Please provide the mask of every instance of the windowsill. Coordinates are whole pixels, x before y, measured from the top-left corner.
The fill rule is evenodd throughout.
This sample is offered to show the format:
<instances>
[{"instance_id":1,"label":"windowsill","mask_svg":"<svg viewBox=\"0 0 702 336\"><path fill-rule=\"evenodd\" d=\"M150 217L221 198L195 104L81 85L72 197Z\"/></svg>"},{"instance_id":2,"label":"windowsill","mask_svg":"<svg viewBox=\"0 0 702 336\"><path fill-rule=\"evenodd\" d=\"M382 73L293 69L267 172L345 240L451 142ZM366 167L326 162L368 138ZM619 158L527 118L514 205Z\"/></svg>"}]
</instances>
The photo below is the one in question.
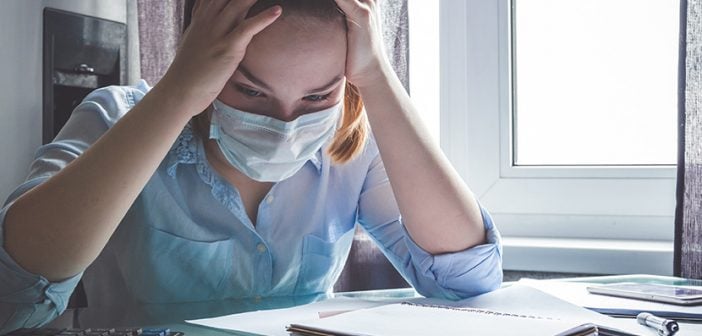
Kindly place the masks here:
<instances>
[{"instance_id":1,"label":"windowsill","mask_svg":"<svg viewBox=\"0 0 702 336\"><path fill-rule=\"evenodd\" d=\"M570 239L519 237L503 237L503 243L504 249L503 268L507 270L521 270L551 272L563 272L605 274L638 274L673 275L673 242L667 241L604 240L600 239Z\"/></svg>"}]
</instances>

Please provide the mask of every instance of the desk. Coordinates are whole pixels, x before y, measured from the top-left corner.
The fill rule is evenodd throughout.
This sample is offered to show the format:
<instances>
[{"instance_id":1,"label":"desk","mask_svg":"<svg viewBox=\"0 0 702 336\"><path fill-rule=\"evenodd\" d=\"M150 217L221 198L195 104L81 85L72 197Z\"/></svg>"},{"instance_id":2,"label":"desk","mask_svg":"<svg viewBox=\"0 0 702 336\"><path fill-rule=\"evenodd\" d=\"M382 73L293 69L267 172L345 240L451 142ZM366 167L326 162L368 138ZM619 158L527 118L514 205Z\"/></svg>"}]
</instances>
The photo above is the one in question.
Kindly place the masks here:
<instances>
[{"instance_id":1,"label":"desk","mask_svg":"<svg viewBox=\"0 0 702 336\"><path fill-rule=\"evenodd\" d=\"M255 310L285 308L334 297L350 297L370 299L410 298L419 296L412 288L393 289L338 293L306 297L288 298L281 298L270 300L258 300L254 299L244 300L230 300L180 304L148 305L130 308L129 314L130 318L120 317L119 324L112 324L108 326L138 326L165 327L175 330L184 332L188 335L216 336L225 335L248 335L238 333L202 327L188 324L182 321L189 319L196 319L206 317L226 315L236 313ZM604 277L593 277L557 279L563 281L601 283L632 280L632 276L606 276ZM702 335L702 323L680 323L681 331L676 335L681 336ZM104 322L94 325L86 325L81 327L102 327L107 326ZM632 324L636 324L635 319L628 319ZM505 283L504 286L508 286L512 283ZM652 329L651 335L655 335Z\"/></svg>"}]
</instances>

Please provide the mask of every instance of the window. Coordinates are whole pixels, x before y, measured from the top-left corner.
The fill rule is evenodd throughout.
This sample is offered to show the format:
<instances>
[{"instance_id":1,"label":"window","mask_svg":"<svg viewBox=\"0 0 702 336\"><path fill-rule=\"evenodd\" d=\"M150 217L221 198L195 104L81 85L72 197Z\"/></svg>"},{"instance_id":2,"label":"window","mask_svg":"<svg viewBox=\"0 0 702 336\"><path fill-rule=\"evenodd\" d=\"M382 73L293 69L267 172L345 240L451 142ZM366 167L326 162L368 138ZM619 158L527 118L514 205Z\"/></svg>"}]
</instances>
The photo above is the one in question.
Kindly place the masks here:
<instances>
[{"instance_id":1,"label":"window","mask_svg":"<svg viewBox=\"0 0 702 336\"><path fill-rule=\"evenodd\" d=\"M513 2L512 17L512 45L514 165L675 165L677 150L677 78L679 2L672 0L531 0Z\"/></svg>"},{"instance_id":2,"label":"window","mask_svg":"<svg viewBox=\"0 0 702 336\"><path fill-rule=\"evenodd\" d=\"M482 203L490 210L505 239L505 269L575 272L672 274L672 248L675 199L675 139L679 1L589 0L441 0L440 4L441 144L451 161ZM608 138L601 141L592 138L592 134ZM581 26L591 25L591 30L583 32Z\"/></svg>"},{"instance_id":3,"label":"window","mask_svg":"<svg viewBox=\"0 0 702 336\"><path fill-rule=\"evenodd\" d=\"M408 0L408 11L410 30L409 39L409 49L410 93L413 101L430 133L435 140L439 140L439 60L439 1Z\"/></svg>"}]
</instances>

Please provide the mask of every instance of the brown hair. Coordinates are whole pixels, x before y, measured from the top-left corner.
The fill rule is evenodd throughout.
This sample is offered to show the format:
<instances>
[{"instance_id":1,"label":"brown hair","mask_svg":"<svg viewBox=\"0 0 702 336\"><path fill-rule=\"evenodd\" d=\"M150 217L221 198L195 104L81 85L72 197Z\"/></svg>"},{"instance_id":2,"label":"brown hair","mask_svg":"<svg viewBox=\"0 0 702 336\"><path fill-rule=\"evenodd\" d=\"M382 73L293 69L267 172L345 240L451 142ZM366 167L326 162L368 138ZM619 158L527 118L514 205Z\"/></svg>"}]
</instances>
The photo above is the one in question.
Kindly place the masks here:
<instances>
[{"instance_id":1,"label":"brown hair","mask_svg":"<svg viewBox=\"0 0 702 336\"><path fill-rule=\"evenodd\" d=\"M358 88L351 83L346 82L342 123L338 129L327 151L335 164L342 164L348 162L354 158L364 149L369 133L369 126L367 117L364 110L364 105ZM247 15L252 16L276 4L283 8L283 15L295 14L305 16L309 16L320 19L330 21L341 19L347 30L345 15L338 7L334 0L258 0L251 8ZM192 9L196 0L186 0L184 11L184 19L183 30L187 28L190 23Z\"/></svg>"}]
</instances>

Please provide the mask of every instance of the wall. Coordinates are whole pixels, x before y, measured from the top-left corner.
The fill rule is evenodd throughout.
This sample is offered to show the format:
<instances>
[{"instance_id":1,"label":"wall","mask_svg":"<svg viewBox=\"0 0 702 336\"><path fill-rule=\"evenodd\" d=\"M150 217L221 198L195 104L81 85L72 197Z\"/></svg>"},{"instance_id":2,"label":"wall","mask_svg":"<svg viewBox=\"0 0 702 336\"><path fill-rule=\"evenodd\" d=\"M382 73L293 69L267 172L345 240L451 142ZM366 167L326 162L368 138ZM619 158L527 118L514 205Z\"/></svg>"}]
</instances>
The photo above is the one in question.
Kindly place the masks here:
<instances>
[{"instance_id":1,"label":"wall","mask_svg":"<svg viewBox=\"0 0 702 336\"><path fill-rule=\"evenodd\" d=\"M35 150L41 145L42 127L42 12L44 7L50 7L127 23L127 3L132 0L2 0L2 11L0 11L0 21L3 27L0 31L0 122L0 204L4 202L14 188L24 180Z\"/></svg>"}]
</instances>

